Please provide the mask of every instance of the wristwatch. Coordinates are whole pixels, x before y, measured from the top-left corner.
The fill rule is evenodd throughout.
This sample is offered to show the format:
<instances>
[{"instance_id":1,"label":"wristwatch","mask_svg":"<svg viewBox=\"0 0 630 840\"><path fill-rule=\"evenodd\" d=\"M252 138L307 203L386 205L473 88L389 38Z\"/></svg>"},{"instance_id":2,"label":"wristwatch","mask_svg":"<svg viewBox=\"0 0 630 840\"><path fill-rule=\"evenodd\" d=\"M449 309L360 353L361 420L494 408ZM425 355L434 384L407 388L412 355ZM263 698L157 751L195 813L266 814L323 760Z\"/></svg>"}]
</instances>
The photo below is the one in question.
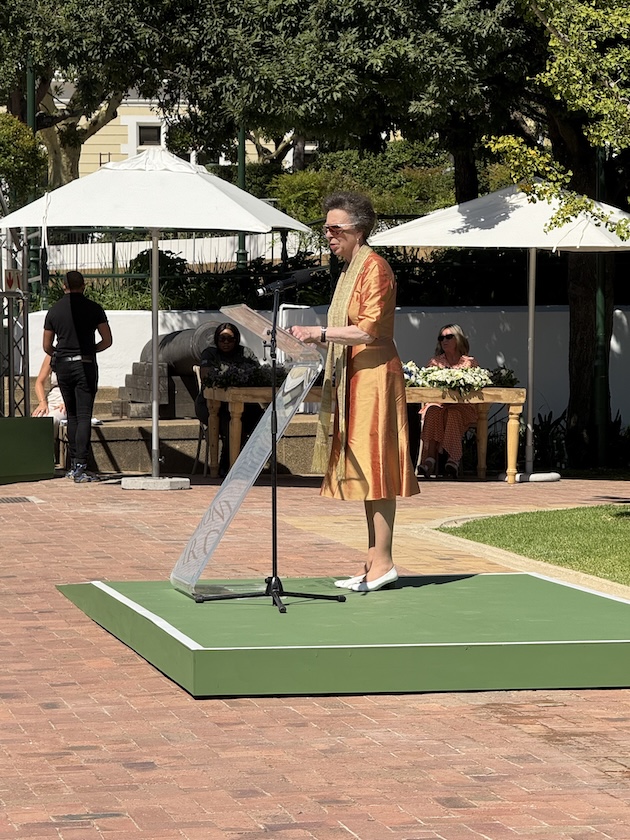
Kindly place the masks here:
<instances>
[{"instance_id":1,"label":"wristwatch","mask_svg":"<svg viewBox=\"0 0 630 840\"><path fill-rule=\"evenodd\" d=\"M326 334L327 330L324 326L322 329L321 327L320 338L320 342L322 343L326 343Z\"/></svg>"}]
</instances>

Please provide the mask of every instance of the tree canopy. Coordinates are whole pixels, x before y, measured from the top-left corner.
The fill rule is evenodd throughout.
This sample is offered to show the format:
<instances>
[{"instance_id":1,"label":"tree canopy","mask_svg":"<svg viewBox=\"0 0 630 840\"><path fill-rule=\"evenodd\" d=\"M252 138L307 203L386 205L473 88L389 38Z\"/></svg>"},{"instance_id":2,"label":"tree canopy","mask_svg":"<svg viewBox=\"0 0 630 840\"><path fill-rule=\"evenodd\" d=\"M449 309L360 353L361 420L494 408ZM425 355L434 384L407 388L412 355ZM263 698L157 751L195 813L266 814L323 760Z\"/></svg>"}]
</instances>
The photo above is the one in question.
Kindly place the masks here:
<instances>
[{"instance_id":1,"label":"tree canopy","mask_svg":"<svg viewBox=\"0 0 630 840\"><path fill-rule=\"evenodd\" d=\"M78 176L78 163L82 143L115 117L117 108L131 89L147 97L154 96L162 78L159 60L163 41L168 38L168 22L178 16L178 10L169 2L154 3L132 0L4 0L0 12L0 96L7 104L9 112L26 122L27 65L29 61L34 71L38 130L49 155L49 186L55 187Z\"/></svg>"}]
</instances>

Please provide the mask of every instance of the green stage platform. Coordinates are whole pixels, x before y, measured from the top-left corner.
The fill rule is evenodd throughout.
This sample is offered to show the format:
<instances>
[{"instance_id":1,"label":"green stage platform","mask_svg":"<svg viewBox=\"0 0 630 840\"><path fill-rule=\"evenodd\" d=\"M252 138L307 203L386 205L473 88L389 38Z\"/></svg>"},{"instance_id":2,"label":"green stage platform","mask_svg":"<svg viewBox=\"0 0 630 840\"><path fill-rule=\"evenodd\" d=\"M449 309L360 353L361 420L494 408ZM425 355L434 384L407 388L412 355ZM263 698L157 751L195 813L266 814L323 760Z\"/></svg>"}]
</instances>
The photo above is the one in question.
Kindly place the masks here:
<instances>
[{"instance_id":1,"label":"green stage platform","mask_svg":"<svg viewBox=\"0 0 630 840\"><path fill-rule=\"evenodd\" d=\"M172 588L169 582L94 582L59 586L60 591L83 612L195 697L391 693L548 688L630 687L630 602L531 574L502 573L458 576L402 577L393 588L369 594L348 593L346 603L286 597L287 613L281 614L268 597L198 603ZM202 587L210 593L264 591L263 580L205 581ZM282 580L285 589L297 592L336 594L332 578Z\"/></svg>"}]
</instances>

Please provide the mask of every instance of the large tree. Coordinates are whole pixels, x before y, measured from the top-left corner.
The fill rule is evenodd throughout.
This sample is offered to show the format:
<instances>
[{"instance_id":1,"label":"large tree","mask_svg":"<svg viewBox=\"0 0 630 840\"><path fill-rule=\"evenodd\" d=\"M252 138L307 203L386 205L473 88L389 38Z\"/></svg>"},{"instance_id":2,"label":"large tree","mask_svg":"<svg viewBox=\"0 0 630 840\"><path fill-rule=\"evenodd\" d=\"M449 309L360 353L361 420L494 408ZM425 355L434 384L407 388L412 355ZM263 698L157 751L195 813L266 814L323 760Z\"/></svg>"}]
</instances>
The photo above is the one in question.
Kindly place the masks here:
<instances>
[{"instance_id":1,"label":"large tree","mask_svg":"<svg viewBox=\"0 0 630 840\"><path fill-rule=\"evenodd\" d=\"M314 138L334 149L351 148L373 152L380 150L393 132L401 132L410 139L440 138L441 145L453 158L457 199L462 201L478 195L477 165L484 135L505 131L506 124L515 132L536 115L523 91L525 79L544 68L544 45L535 41L533 29L516 16L513 1L464 0L454 4L413 0L392 0L385 7L368 0L350 0L343 4L320 0L307 4L252 0L225 7L229 22L226 42L218 43L214 18L219 12L216 3L200 0L201 39L194 54L172 66L166 77L163 103L174 117L182 101L186 101L185 125L188 132L216 152L218 135L225 141L226 129L242 124L271 138ZM217 54L224 57L218 73Z\"/></svg>"},{"instance_id":2,"label":"large tree","mask_svg":"<svg viewBox=\"0 0 630 840\"><path fill-rule=\"evenodd\" d=\"M171 3L165 0L38 0L4 0L0 12L0 99L4 100L10 113L27 122L27 70L30 62L35 78L35 101L37 130L48 151L50 187L56 187L78 177L78 164L83 143L116 116L117 109L131 89L147 97L154 97L162 81L162 62L169 42L169 29L172 22L186 13L186 2Z\"/></svg>"},{"instance_id":3,"label":"large tree","mask_svg":"<svg viewBox=\"0 0 630 840\"><path fill-rule=\"evenodd\" d=\"M525 144L515 137L501 137L493 146L505 153L515 178L523 179L535 195L562 195L561 209L556 219L558 225L580 210L591 213L597 222L611 226L624 239L630 234L630 225L617 223L598 211L592 200L598 198L627 209L630 190L630 9L624 0L578 0L569 6L557 0L525 0L531 16L538 25L547 47L546 65L535 81L553 97L545 106L546 130L536 141ZM585 464L595 462L596 443L604 440L602 401L609 409L606 347L610 344L614 298L612 260L577 254L571 256L568 289L570 312L570 342L569 365L570 395L567 413L568 446L571 463ZM599 330L598 307L603 309L603 335ZM538 186L533 179L542 174L546 184ZM574 192L561 194L561 187L567 187Z\"/></svg>"}]
</instances>

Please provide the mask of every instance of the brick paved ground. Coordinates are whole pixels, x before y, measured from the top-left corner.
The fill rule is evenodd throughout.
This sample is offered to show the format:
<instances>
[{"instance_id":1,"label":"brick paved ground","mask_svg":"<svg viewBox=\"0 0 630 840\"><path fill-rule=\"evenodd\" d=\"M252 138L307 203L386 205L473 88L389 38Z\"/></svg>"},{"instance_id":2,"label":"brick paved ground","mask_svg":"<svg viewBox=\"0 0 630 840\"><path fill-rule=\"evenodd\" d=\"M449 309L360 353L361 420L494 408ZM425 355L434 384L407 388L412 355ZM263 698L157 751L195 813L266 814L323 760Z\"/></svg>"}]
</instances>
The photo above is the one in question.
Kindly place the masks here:
<instances>
[{"instance_id":1,"label":"brick paved ground","mask_svg":"<svg viewBox=\"0 0 630 840\"><path fill-rule=\"evenodd\" d=\"M165 579L216 489L208 482L180 492L124 491L116 484L80 485L59 479L0 488L0 838L39 838L171 840L353 840L463 840L517 838L630 839L630 690L492 692L426 695L195 700L91 621L55 590L56 583L98 579ZM520 563L514 557L430 532L432 523L468 515L630 500L630 486L621 482L563 481L557 484L433 483L399 506L396 560L407 571L499 571ZM358 564L365 539L361 507L319 499L313 481L282 482L279 491L279 559L281 576L344 573ZM270 564L270 490L256 487L212 562L220 576L265 576ZM36 500L24 503L1 502L22 495Z\"/></svg>"}]
</instances>

